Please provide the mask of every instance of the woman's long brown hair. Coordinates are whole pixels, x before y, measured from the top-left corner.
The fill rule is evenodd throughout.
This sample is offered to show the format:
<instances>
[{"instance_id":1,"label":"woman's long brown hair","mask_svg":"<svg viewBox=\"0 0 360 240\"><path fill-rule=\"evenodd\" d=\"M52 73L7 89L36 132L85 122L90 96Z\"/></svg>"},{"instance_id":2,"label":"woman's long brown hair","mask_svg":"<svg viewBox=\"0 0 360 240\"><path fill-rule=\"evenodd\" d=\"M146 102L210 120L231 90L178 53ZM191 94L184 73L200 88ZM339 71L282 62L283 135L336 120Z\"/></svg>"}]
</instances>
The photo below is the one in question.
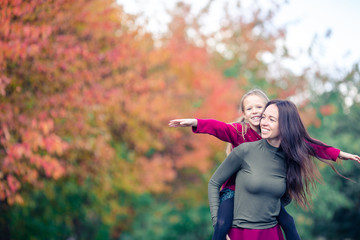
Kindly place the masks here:
<instances>
[{"instance_id":1,"label":"woman's long brown hair","mask_svg":"<svg viewBox=\"0 0 360 240\"><path fill-rule=\"evenodd\" d=\"M341 176L331 163L325 161L320 158L311 144L315 144L321 146L330 147L321 142L311 138L305 128L302 122L296 106L292 102L285 100L272 100L267 103L265 110L269 105L274 104L278 107L279 115L279 132L281 140L281 145L280 145L286 156L287 172L287 190L289 195L301 206L305 208L311 207L310 206L308 198L311 194L310 187L315 187L315 183L321 181L322 179L321 175L311 156L314 156L323 162L331 166L334 171Z\"/></svg>"}]
</instances>

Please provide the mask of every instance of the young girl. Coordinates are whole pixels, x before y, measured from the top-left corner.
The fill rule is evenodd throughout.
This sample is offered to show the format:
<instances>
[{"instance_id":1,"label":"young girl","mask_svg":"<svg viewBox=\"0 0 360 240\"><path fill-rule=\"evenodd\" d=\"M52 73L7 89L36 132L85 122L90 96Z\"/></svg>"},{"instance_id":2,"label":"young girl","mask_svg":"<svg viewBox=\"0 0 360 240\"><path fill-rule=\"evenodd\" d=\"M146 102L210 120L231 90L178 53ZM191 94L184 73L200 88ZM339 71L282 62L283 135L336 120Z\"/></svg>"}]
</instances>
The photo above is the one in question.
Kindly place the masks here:
<instances>
[{"instance_id":1,"label":"young girl","mask_svg":"<svg viewBox=\"0 0 360 240\"><path fill-rule=\"evenodd\" d=\"M210 119L180 119L170 120L169 127L192 127L194 133L204 133L212 135L226 142L231 143L233 149L243 143L261 140L259 123L265 106L269 100L265 93L258 89L255 89L245 94L242 98L240 104L240 110L244 117L243 122L229 124ZM224 240L232 224L233 219L235 180L235 175L229 178L224 184L220 193L220 204L218 210L217 221L214 227L214 231L213 240L218 239ZM339 157L345 159L355 160L359 161L360 159L358 156L343 152L338 149L331 147L312 144L318 156L322 158L335 161ZM282 204L281 209L277 220L284 231L286 239L300 239L295 226L294 220L286 211Z\"/></svg>"}]
</instances>

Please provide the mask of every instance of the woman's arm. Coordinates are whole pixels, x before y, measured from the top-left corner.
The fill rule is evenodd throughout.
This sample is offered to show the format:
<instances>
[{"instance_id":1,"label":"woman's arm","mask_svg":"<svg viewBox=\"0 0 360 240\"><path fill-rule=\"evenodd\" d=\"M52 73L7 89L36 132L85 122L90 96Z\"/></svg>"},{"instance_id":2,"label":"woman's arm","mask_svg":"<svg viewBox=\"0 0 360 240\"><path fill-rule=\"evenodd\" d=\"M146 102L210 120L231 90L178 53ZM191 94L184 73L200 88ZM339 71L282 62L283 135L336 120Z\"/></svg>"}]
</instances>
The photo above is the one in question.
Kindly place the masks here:
<instances>
[{"instance_id":1,"label":"woman's arm","mask_svg":"<svg viewBox=\"0 0 360 240\"><path fill-rule=\"evenodd\" d=\"M169 127L192 127L193 133L200 133L209 134L214 136L223 141L231 143L235 146L239 145L239 138L241 135L242 128L241 124L236 123L234 124L230 124L215 120L211 119L174 119L169 122Z\"/></svg>"},{"instance_id":2,"label":"woman's arm","mask_svg":"<svg viewBox=\"0 0 360 240\"><path fill-rule=\"evenodd\" d=\"M219 199L219 192L220 188L225 181L235 173L241 169L243 161L243 154L241 153L242 149L241 146L234 149L224 161L217 169L209 181L208 186L208 197L211 215L212 217L213 225L215 225L217 221L217 215L220 202Z\"/></svg>"}]
</instances>

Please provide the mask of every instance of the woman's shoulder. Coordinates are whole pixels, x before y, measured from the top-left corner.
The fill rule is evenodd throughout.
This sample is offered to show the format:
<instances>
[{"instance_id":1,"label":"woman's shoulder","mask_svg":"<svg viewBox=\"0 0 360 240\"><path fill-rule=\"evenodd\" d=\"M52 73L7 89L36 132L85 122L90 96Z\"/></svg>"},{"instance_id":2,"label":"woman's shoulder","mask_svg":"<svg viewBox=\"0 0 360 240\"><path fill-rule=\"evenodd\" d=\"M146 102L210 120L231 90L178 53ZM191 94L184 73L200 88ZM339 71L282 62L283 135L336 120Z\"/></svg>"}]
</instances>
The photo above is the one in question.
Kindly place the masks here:
<instances>
[{"instance_id":1,"label":"woman's shoulder","mask_svg":"<svg viewBox=\"0 0 360 240\"><path fill-rule=\"evenodd\" d=\"M255 147L260 147L262 144L260 139L259 141L257 141L245 142L239 145L235 148L234 149L234 150L237 149L237 151L249 151L249 150L254 148Z\"/></svg>"}]
</instances>

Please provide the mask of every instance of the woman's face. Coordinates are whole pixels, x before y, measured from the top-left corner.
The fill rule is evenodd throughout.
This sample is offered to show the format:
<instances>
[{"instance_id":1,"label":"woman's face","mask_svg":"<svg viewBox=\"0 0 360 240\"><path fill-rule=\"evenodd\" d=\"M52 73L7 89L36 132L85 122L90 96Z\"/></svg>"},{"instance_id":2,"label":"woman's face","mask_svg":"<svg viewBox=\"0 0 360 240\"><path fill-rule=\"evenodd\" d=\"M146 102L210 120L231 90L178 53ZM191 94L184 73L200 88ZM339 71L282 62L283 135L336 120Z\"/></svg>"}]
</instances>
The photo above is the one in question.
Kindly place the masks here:
<instances>
[{"instance_id":1,"label":"woman's face","mask_svg":"<svg viewBox=\"0 0 360 240\"><path fill-rule=\"evenodd\" d=\"M262 113L266 104L266 100L263 98L259 96L255 95L249 95L244 99L243 104L243 111L245 119L249 122L251 128L255 129L259 127L261 116Z\"/></svg>"},{"instance_id":2,"label":"woman's face","mask_svg":"<svg viewBox=\"0 0 360 240\"><path fill-rule=\"evenodd\" d=\"M261 122L260 120L261 136L262 138L267 140L272 146L279 147L281 142L280 136L279 123L279 114L278 107L274 104L270 104L265 110L262 115Z\"/></svg>"}]
</instances>

